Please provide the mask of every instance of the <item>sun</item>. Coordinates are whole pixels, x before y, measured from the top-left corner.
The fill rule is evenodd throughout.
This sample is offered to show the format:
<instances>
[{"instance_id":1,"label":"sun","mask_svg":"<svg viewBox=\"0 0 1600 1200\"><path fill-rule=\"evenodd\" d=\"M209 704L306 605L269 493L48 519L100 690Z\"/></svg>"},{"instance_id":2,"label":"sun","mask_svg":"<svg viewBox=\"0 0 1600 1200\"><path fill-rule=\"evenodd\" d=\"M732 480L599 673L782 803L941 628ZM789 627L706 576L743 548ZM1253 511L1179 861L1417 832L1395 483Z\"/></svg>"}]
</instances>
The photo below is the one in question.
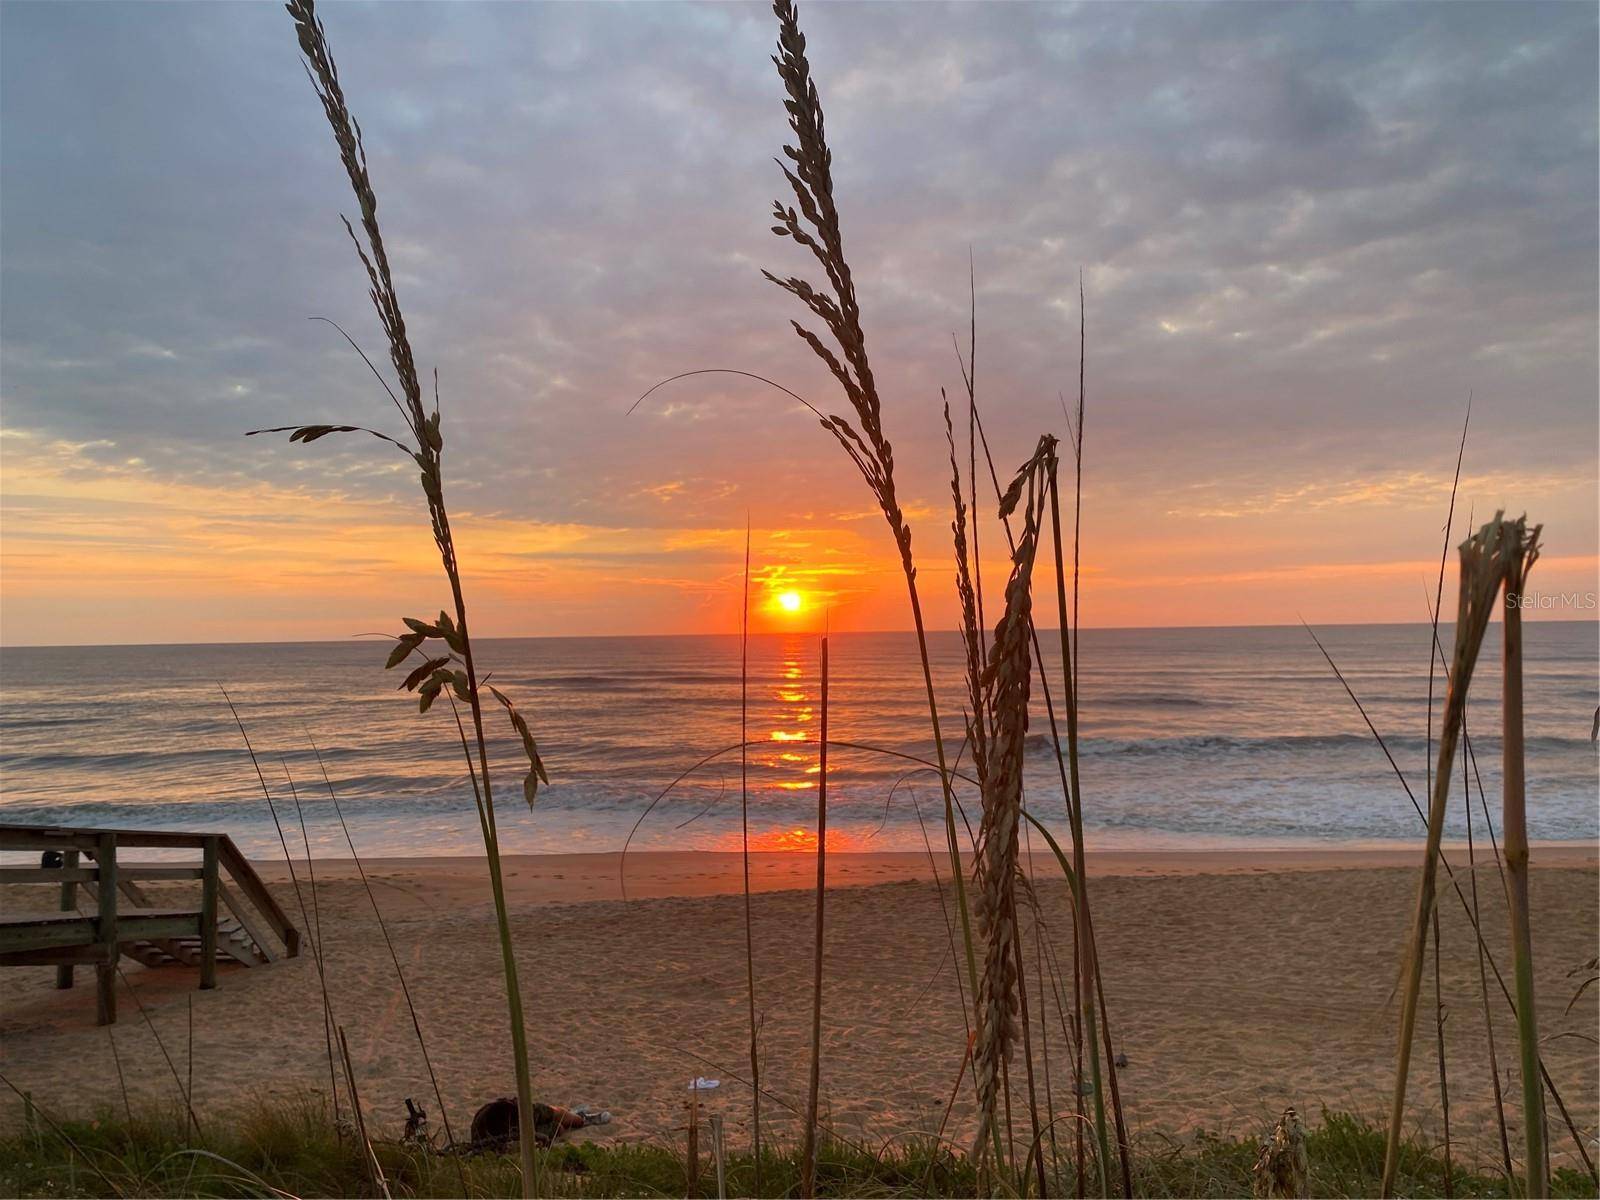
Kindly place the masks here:
<instances>
[{"instance_id":1,"label":"sun","mask_svg":"<svg viewBox=\"0 0 1600 1200\"><path fill-rule=\"evenodd\" d=\"M777 604L784 611L790 613L798 613L802 607L802 598L799 592L794 590L789 590L779 594L777 598Z\"/></svg>"}]
</instances>

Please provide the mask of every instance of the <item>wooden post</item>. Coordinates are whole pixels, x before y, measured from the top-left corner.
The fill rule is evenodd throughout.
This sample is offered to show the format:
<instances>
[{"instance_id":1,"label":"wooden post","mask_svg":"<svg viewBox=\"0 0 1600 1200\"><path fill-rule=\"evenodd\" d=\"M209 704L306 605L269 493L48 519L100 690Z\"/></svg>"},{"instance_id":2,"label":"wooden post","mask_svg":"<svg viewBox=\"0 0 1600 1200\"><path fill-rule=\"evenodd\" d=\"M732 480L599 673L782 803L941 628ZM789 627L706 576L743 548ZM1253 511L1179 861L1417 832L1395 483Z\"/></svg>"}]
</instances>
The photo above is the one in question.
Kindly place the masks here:
<instances>
[{"instance_id":1,"label":"wooden post","mask_svg":"<svg viewBox=\"0 0 1600 1200\"><path fill-rule=\"evenodd\" d=\"M202 878L200 988L206 990L215 988L218 932L219 866L218 842L216 836L206 836L203 846L203 873Z\"/></svg>"},{"instance_id":2,"label":"wooden post","mask_svg":"<svg viewBox=\"0 0 1600 1200\"><path fill-rule=\"evenodd\" d=\"M116 843L116 833L100 833L95 854L97 862L97 939L105 959L97 965L97 1021L103 1026L116 1021L115 986L119 952L118 940Z\"/></svg>"},{"instance_id":3,"label":"wooden post","mask_svg":"<svg viewBox=\"0 0 1600 1200\"><path fill-rule=\"evenodd\" d=\"M77 883L69 877L61 884L59 909L64 912L75 911L76 905ZM73 987L74 969L71 964L64 964L57 967L56 978L56 985L60 990ZM69 872L76 870L79 865L79 852L76 848L63 851L63 866Z\"/></svg>"},{"instance_id":4,"label":"wooden post","mask_svg":"<svg viewBox=\"0 0 1600 1200\"><path fill-rule=\"evenodd\" d=\"M228 870L239 890L257 910L266 922L284 941L288 958L297 956L300 949L300 932L292 924L267 887L227 835L218 835L220 864Z\"/></svg>"}]
</instances>

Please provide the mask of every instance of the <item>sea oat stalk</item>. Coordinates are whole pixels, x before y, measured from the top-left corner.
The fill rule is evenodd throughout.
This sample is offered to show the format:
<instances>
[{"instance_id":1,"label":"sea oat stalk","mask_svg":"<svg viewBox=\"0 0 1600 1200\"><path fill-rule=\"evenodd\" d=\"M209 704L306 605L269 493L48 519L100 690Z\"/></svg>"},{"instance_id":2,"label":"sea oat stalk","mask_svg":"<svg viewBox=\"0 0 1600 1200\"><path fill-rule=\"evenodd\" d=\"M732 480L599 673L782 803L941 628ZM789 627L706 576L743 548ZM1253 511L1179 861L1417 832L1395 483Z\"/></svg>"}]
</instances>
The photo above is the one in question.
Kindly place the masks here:
<instances>
[{"instance_id":1,"label":"sea oat stalk","mask_svg":"<svg viewBox=\"0 0 1600 1200\"><path fill-rule=\"evenodd\" d=\"M1511 988L1487 944L1476 912L1444 851L1436 855L1460 904L1488 973L1515 1018L1516 1004ZM1308 626L1308 632L1363 720L1425 829L1429 819L1416 799L1385 740L1332 656ZM1541 1057L1537 1067L1544 1089L1555 1104L1585 1171L1596 1185L1600 1185L1600 1174L1590 1153L1588 1139L1578 1127L1558 1087ZM1497 864L1500 860L1480 776L1477 781L1480 803ZM1471 740L1468 734L1463 710L1462 742L1475 771ZM1502 872L1502 883L1509 886Z\"/></svg>"},{"instance_id":2,"label":"sea oat stalk","mask_svg":"<svg viewBox=\"0 0 1600 1200\"><path fill-rule=\"evenodd\" d=\"M1068 616L1063 544L1058 510L1052 510L1060 627L1067 722L1065 754L1036 628L1032 632L1035 656L1039 664L1039 683L1068 817L1074 831L1074 856L1081 861L1083 851L1076 754L1078 647L1084 417L1086 404L1086 308L1082 276L1080 271L1079 386L1075 418L1062 402L1071 440L1074 466L1071 621ZM1092 992L1084 988L1084 943L1094 939L1086 892L1073 891L1075 906L1084 913L1083 923L1074 922L1073 976L1075 1003L1075 1090L1079 1121L1074 1122L1080 1195L1083 1187L1083 1140L1082 1012L1099 1010L1098 1032L1090 1030L1104 1054L1103 1064L1125 1194L1132 1194L1132 1152L1124 1117L1103 981L1096 952ZM1002 493L968 373L970 416L983 449L997 500ZM1052 503L1059 507L1056 497L1058 485L1052 472ZM1014 550L1015 542L1008 520L1002 522ZM1092 1069L1103 1069L1098 1051ZM1103 1100L1096 1111L1103 1124Z\"/></svg>"},{"instance_id":3,"label":"sea oat stalk","mask_svg":"<svg viewBox=\"0 0 1600 1200\"><path fill-rule=\"evenodd\" d=\"M800 1195L808 1200L815 1195L818 1110L819 1106L826 881L827 801L829 692L829 638L823 636L820 649L820 721L817 842L817 876L813 957L813 998L811 1044L812 1050L802 1162Z\"/></svg>"},{"instance_id":4,"label":"sea oat stalk","mask_svg":"<svg viewBox=\"0 0 1600 1200\"><path fill-rule=\"evenodd\" d=\"M1079 974L1077 991L1078 1013L1090 1075L1101 1195L1109 1194L1110 1159L1097 1010L1097 954L1089 907L1081 804L1077 720L1077 680L1075 666L1075 636L1069 635L1057 472L1051 469L1049 495L1054 554L1060 644L1063 663L1063 685L1067 724L1069 787L1068 813L1072 831L1074 917Z\"/></svg>"},{"instance_id":5,"label":"sea oat stalk","mask_svg":"<svg viewBox=\"0 0 1600 1200\"><path fill-rule=\"evenodd\" d=\"M360 211L360 235L347 219L344 223L369 279L369 294L385 334L399 395L368 361L406 425L406 436L400 439L363 426L325 424L290 426L252 432L290 432L290 440L308 443L333 433L364 432L397 447L417 464L429 514L432 533L451 592L455 618L443 611L433 623L409 617L386 666L394 669L416 652L423 654L423 663L407 676L401 688L417 693L424 713L446 688L470 708L477 762L468 753L468 767L486 853L505 977L520 1118L530 1122L533 1103L523 1011L502 875L479 676L473 652L460 569L443 490L441 421L436 380L433 410L428 411L377 218L377 200L370 180L360 128L350 113L314 0L290 0L286 7L294 21L305 67L331 128ZM531 808L540 782L549 782L528 724L507 695L489 686L488 691L505 708L530 765L523 782L524 797ZM535 1194L533 1137L519 1137L524 1195ZM427 644L435 640L444 644L437 650Z\"/></svg>"},{"instance_id":6,"label":"sea oat stalk","mask_svg":"<svg viewBox=\"0 0 1600 1200\"><path fill-rule=\"evenodd\" d=\"M1515 1017L1517 1010L1511 987L1486 943L1476 910L1455 874L1446 854L1441 849L1437 856L1471 929L1488 978L1492 977L1500 994ZM1309 634L1360 715L1421 823L1426 827L1428 819L1382 735L1328 650L1307 626ZM1544 1089L1555 1104L1585 1171L1596 1185L1600 1185L1600 1172L1591 1156L1586 1136L1578 1127L1560 1091L1541 1057L1538 1070ZM1479 799L1496 863L1500 863L1500 853L1496 845L1482 780L1478 776ZM1476 765L1463 708L1462 739L1468 762L1476 774ZM1501 882L1507 887L1502 865Z\"/></svg>"},{"instance_id":7,"label":"sea oat stalk","mask_svg":"<svg viewBox=\"0 0 1600 1200\"><path fill-rule=\"evenodd\" d=\"M951 486L953 513L951 526L956 573L956 585L961 614L961 631L965 656L965 676L968 693L967 743L970 749L974 772L981 787L988 773L990 730L988 724L990 709L986 680L986 649L983 643L981 583L974 583L974 570L977 565L977 524L975 503L972 512L972 550L968 545L968 505L963 495L950 407L947 398L942 406L952 474ZM997 503L1001 493L996 486ZM1012 554L1017 550L1013 539Z\"/></svg>"},{"instance_id":8,"label":"sea oat stalk","mask_svg":"<svg viewBox=\"0 0 1600 1200\"><path fill-rule=\"evenodd\" d=\"M1539 555L1540 526L1528 531L1524 520L1504 525L1513 540L1506 571L1503 622L1503 834L1510 903L1509 908L1521 1069L1526 1153L1525 1174L1527 1197L1547 1196L1549 1188L1542 1096L1539 1075L1540 1061L1534 989L1528 883L1529 850L1526 823L1523 705L1523 640L1520 602L1528 573Z\"/></svg>"},{"instance_id":9,"label":"sea oat stalk","mask_svg":"<svg viewBox=\"0 0 1600 1200\"><path fill-rule=\"evenodd\" d=\"M1442 955L1440 917L1436 904L1431 919L1434 963L1435 1031L1443 1132L1443 1190L1446 1200L1453 1196L1453 1175L1449 1087L1445 1032L1446 1011L1442 996ZM1471 398L1469 394L1452 485L1435 592L1430 605L1430 664L1428 686L1428 705L1427 750L1431 752L1434 691L1434 667L1443 653L1438 633L1438 620L1442 605L1442 592L1449 547L1454 532L1453 521L1467 436L1470 426ZM1469 860L1471 855L1471 828L1470 797L1467 793ZM1425 778L1431 793L1431 755L1425 762L1427 774ZM1463 706L1462 719L1464 742L1466 713ZM1494 1087L1498 1093L1498 1079ZM1493 1050L1491 1033L1491 1060Z\"/></svg>"},{"instance_id":10,"label":"sea oat stalk","mask_svg":"<svg viewBox=\"0 0 1600 1200\"><path fill-rule=\"evenodd\" d=\"M1520 554L1526 521L1506 522L1499 513L1460 547L1460 583L1454 648L1433 776L1427 823L1428 831L1422 873L1404 961L1395 1086L1391 1106L1382 1188L1385 1197L1392 1194L1402 1139L1406 1091L1428 931L1435 900L1435 883L1452 766L1467 696L1481 644L1496 600L1516 554Z\"/></svg>"},{"instance_id":11,"label":"sea oat stalk","mask_svg":"<svg viewBox=\"0 0 1600 1200\"><path fill-rule=\"evenodd\" d=\"M892 446L882 430L880 395L866 349L851 269L845 257L831 174L831 152L826 142L823 111L792 0L774 0L773 9L779 24L778 53L772 57L787 92L786 107L795 144L783 147L788 164L780 164L798 207L774 202L772 232L810 251L828 279L828 288L818 289L804 279L763 273L770 281L797 297L825 328L833 344L798 322L791 323L796 333L825 364L848 399L857 423L837 414L820 418L867 482L888 525L899 553L917 638L944 805L947 840L972 994L977 994L977 962L958 842L953 787L943 740L912 551L911 531L897 497Z\"/></svg>"},{"instance_id":12,"label":"sea oat stalk","mask_svg":"<svg viewBox=\"0 0 1600 1200\"><path fill-rule=\"evenodd\" d=\"M1031 652L1032 574L1041 524L1043 497L1049 468L1055 459L1055 438L1043 436L1034 455L1020 470L1001 502L1000 515L1008 518L1026 494L1022 526L1005 592L1005 611L996 626L984 678L994 739L983 785L983 809L979 835L976 914L986 949L977 1005L978 1031L973 1063L980 1101L974 1154L982 1157L987 1142L997 1141L996 1117L1003 1068L1016 1033L1019 980L1015 933L1018 838L1022 809L1022 779L1032 665Z\"/></svg>"},{"instance_id":13,"label":"sea oat stalk","mask_svg":"<svg viewBox=\"0 0 1600 1200\"><path fill-rule=\"evenodd\" d=\"M747 523L741 608L740 767L742 877L749 1035L749 1056L752 1090L753 1192L759 1195L761 1190L761 1095L754 955L753 921L750 880L748 801L748 674L750 555L750 530Z\"/></svg>"}]
</instances>

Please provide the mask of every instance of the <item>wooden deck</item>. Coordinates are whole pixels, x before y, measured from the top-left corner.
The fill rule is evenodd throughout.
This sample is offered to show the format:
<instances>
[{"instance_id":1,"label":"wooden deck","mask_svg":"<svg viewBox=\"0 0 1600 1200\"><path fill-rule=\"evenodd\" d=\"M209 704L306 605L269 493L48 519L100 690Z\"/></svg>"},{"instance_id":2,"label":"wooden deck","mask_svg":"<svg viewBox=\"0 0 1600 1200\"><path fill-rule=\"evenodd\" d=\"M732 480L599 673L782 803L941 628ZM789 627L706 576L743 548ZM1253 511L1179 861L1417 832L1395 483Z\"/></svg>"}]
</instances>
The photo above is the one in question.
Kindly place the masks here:
<instances>
[{"instance_id":1,"label":"wooden deck","mask_svg":"<svg viewBox=\"0 0 1600 1200\"><path fill-rule=\"evenodd\" d=\"M0 867L0 883L56 885L59 889L59 912L0 915L0 965L55 965L58 988L71 988L76 965L93 965L97 974L97 1015L101 1025L116 1020L116 977L123 954L153 967L175 961L199 966L201 989L215 988L217 959L222 953L247 966L299 954L300 934L229 836L178 831L124 830L0 824L0 850L60 854L60 865ZM198 905L188 908L154 907L139 882L191 880L199 883ZM189 864L141 864L118 859L120 851L139 848L198 849L201 861ZM93 915L78 912L79 892L95 906Z\"/></svg>"}]
</instances>

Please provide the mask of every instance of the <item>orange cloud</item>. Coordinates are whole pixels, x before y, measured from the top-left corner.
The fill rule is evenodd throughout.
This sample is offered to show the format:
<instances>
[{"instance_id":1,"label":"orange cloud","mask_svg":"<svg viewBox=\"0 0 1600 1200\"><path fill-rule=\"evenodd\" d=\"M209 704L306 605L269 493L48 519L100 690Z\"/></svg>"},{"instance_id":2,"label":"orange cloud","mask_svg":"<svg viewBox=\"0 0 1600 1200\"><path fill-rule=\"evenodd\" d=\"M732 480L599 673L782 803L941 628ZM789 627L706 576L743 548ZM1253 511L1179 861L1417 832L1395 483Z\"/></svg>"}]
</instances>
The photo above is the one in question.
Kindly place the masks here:
<instances>
[{"instance_id":1,"label":"orange cloud","mask_svg":"<svg viewBox=\"0 0 1600 1200\"><path fill-rule=\"evenodd\" d=\"M0 517L0 590L6 643L164 642L340 638L394 627L400 616L435 612L446 599L431 538L411 498L388 501L296 485L241 481L207 485L163 481L137 460L108 465L94 456L106 447L47 441L6 435ZM1087 495L1080 603L1088 625L1262 624L1422 620L1438 565L1439 479L1409 476L1308 487L1257 504L1249 520L1171 513L1160 496ZM738 629L746 530L741 526L644 527L541 522L463 511L456 524L477 630L491 636L732 631ZM910 624L899 563L879 522L849 511L843 520L828 515L750 531L753 630L896 629ZM1536 582L1549 593L1594 592L1600 562L1560 515L1584 504L1585 480L1562 477L1530 482L1552 522ZM954 628L953 570L941 512L927 502L906 506L917 513L918 580L930 628ZM997 599L1009 571L1001 530L986 521L982 540L985 591ZM1035 577L1040 624L1054 624L1053 571L1046 566ZM1474 494L1516 491L1515 480L1469 479ZM776 602L789 591L802 598L795 612ZM1593 616L1564 610L1538 616Z\"/></svg>"}]
</instances>

